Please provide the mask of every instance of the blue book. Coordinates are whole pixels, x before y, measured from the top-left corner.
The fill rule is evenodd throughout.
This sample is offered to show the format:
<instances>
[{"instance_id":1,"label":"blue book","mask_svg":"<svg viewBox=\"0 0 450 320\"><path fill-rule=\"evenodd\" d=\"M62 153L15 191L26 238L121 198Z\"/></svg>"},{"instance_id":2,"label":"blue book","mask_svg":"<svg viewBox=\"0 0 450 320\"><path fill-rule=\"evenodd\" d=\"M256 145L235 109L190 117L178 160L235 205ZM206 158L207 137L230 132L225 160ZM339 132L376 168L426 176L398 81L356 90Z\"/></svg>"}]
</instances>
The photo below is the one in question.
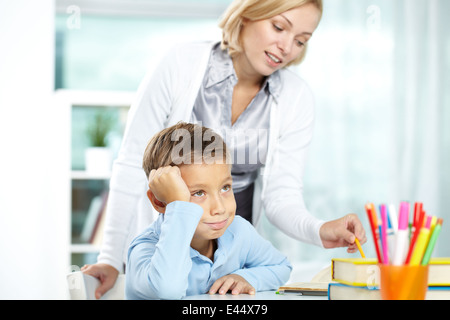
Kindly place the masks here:
<instances>
[{"instance_id":1,"label":"blue book","mask_svg":"<svg viewBox=\"0 0 450 320\"><path fill-rule=\"evenodd\" d=\"M381 295L379 287L369 288L370 287L355 286L347 285L339 283L330 283L328 289L328 300L381 300ZM436 287L429 287L426 296L426 300L450 300L450 286L438 286Z\"/></svg>"}]
</instances>

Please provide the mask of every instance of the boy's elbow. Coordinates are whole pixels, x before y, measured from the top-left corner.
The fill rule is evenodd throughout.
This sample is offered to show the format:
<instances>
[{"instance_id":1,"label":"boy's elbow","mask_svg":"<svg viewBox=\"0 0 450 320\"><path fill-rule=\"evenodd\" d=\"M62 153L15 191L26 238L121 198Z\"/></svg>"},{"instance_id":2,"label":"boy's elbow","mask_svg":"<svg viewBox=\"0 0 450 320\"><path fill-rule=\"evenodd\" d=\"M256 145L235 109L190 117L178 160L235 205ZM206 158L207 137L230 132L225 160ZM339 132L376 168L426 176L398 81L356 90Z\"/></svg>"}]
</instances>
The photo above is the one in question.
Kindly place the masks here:
<instances>
[{"instance_id":1,"label":"boy's elbow","mask_svg":"<svg viewBox=\"0 0 450 320\"><path fill-rule=\"evenodd\" d=\"M185 295L184 291L177 288L173 288L169 285L165 286L161 288L153 288L149 285L143 287L142 285L134 286L131 284L126 285L125 294L127 300L178 300L182 299Z\"/></svg>"},{"instance_id":2,"label":"boy's elbow","mask_svg":"<svg viewBox=\"0 0 450 320\"><path fill-rule=\"evenodd\" d=\"M283 278L282 280L283 284L287 282L289 279L291 275L292 270L292 266L289 264L290 265L286 265L284 269Z\"/></svg>"},{"instance_id":3,"label":"boy's elbow","mask_svg":"<svg viewBox=\"0 0 450 320\"><path fill-rule=\"evenodd\" d=\"M126 274L125 292L125 296L127 300L147 300L158 299L154 291L149 284L134 277L130 276L130 274Z\"/></svg>"},{"instance_id":4,"label":"boy's elbow","mask_svg":"<svg viewBox=\"0 0 450 320\"><path fill-rule=\"evenodd\" d=\"M178 290L175 288L173 289L169 288L165 288L161 290L157 291L158 299L163 300L180 300L185 297L185 292L181 291L183 290Z\"/></svg>"},{"instance_id":5,"label":"boy's elbow","mask_svg":"<svg viewBox=\"0 0 450 320\"><path fill-rule=\"evenodd\" d=\"M157 270L153 270L149 278L152 288L159 299L166 300L177 300L181 299L186 296L187 286L187 279L179 274L173 274L165 272L158 272Z\"/></svg>"},{"instance_id":6,"label":"boy's elbow","mask_svg":"<svg viewBox=\"0 0 450 320\"><path fill-rule=\"evenodd\" d=\"M291 263L290 262L286 257L285 259L282 264L282 265L284 272L284 277L287 278L286 281L288 280L291 274L293 268Z\"/></svg>"},{"instance_id":7,"label":"boy's elbow","mask_svg":"<svg viewBox=\"0 0 450 320\"><path fill-rule=\"evenodd\" d=\"M277 265L273 271L276 276L276 286L280 286L286 284L289 279L291 275L292 269L293 269L291 263L286 259Z\"/></svg>"},{"instance_id":8,"label":"boy's elbow","mask_svg":"<svg viewBox=\"0 0 450 320\"><path fill-rule=\"evenodd\" d=\"M179 281L175 279L151 279L155 277L146 277L145 281L131 278L126 283L126 298L132 300L178 300L183 298L186 294L186 288L183 288Z\"/></svg>"}]
</instances>

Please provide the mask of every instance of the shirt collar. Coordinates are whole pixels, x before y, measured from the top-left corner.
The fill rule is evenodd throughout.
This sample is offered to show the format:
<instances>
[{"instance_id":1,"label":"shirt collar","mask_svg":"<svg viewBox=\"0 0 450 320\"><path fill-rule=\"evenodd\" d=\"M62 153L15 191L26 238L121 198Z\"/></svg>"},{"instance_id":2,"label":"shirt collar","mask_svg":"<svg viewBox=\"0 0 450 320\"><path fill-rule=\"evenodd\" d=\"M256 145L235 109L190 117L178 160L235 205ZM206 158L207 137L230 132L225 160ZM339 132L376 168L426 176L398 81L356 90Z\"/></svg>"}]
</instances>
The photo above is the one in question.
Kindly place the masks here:
<instances>
[{"instance_id":1,"label":"shirt collar","mask_svg":"<svg viewBox=\"0 0 450 320\"><path fill-rule=\"evenodd\" d=\"M228 78L232 76L235 80L237 79L231 58L226 50L221 50L220 46L216 45L213 49L211 54L209 71L207 77L206 88L209 88L217 84L222 82Z\"/></svg>"},{"instance_id":2,"label":"shirt collar","mask_svg":"<svg viewBox=\"0 0 450 320\"><path fill-rule=\"evenodd\" d=\"M207 89L220 83L231 77L232 81L237 81L237 79L231 57L229 55L227 50L222 50L219 44L214 46L211 54L209 71L207 75L207 79L205 87ZM279 99L279 95L281 87L281 78L278 70L265 79L262 87L266 90L277 100Z\"/></svg>"},{"instance_id":3,"label":"shirt collar","mask_svg":"<svg viewBox=\"0 0 450 320\"><path fill-rule=\"evenodd\" d=\"M281 78L279 72L279 70L275 72L266 79L266 83L264 84L267 88L267 89L274 98L277 102L278 101L281 89Z\"/></svg>"},{"instance_id":4,"label":"shirt collar","mask_svg":"<svg viewBox=\"0 0 450 320\"><path fill-rule=\"evenodd\" d=\"M227 260L228 254L228 248L232 245L234 238L234 233L230 230L229 226L221 237L217 239L217 248L214 254L214 262L210 262L212 261L206 257L202 255L196 250L190 247L190 255L191 259L195 258L209 262L214 265L219 266L225 264Z\"/></svg>"}]
</instances>

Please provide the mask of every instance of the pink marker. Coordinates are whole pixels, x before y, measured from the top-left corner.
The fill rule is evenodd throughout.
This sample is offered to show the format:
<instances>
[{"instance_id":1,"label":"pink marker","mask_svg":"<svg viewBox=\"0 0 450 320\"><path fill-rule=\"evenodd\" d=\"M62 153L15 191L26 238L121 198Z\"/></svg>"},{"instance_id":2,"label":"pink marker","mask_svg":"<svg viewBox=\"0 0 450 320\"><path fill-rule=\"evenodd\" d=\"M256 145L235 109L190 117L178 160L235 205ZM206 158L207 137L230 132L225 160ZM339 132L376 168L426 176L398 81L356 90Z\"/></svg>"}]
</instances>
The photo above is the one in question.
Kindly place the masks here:
<instances>
[{"instance_id":1,"label":"pink marker","mask_svg":"<svg viewBox=\"0 0 450 320\"><path fill-rule=\"evenodd\" d=\"M387 232L388 222L386 206L384 204L380 205L380 209L382 222L382 234L381 236L382 244L383 264L387 265L389 262L388 249Z\"/></svg>"},{"instance_id":2,"label":"pink marker","mask_svg":"<svg viewBox=\"0 0 450 320\"><path fill-rule=\"evenodd\" d=\"M427 216L427 221L426 219L425 227L426 229L430 229L431 228L432 216Z\"/></svg>"}]
</instances>

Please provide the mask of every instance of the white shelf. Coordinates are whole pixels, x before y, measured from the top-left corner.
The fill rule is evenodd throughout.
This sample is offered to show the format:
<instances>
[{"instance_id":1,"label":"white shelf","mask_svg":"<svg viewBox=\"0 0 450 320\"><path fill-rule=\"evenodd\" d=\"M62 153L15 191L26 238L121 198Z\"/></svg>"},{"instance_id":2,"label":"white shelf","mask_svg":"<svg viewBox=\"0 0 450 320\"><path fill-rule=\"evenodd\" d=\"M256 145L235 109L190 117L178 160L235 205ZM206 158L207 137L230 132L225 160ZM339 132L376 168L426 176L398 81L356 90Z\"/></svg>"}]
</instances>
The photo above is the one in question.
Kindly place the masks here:
<instances>
[{"instance_id":1,"label":"white shelf","mask_svg":"<svg viewBox=\"0 0 450 320\"><path fill-rule=\"evenodd\" d=\"M70 169L71 163L71 155L72 151L70 146L72 121L71 117L72 113L72 108L76 107L95 108L101 107L104 108L129 108L135 97L135 92L119 91L89 91L67 90L57 90L54 95L55 101L55 105L64 110L64 115L67 123L65 134L65 139L67 142L63 151L65 151L67 156L67 165ZM91 172L84 170L67 170L67 193L68 201L66 221L67 226L64 230L64 235L67 241L64 247L67 254L67 263L68 267L72 267L74 263L83 263L84 257L72 258L72 254L86 255L90 254L94 255L99 254L101 249L99 244L84 244L72 243L72 214L72 181L87 181L92 180L103 181L106 185L111 178L111 172ZM77 201L83 201L83 199L77 199Z\"/></svg>"},{"instance_id":2,"label":"white shelf","mask_svg":"<svg viewBox=\"0 0 450 320\"><path fill-rule=\"evenodd\" d=\"M75 106L83 106L90 107L94 106L99 107L130 107L135 97L136 92L120 91L99 91L67 90L61 89L56 91L56 96L60 103L64 103L70 107Z\"/></svg>"},{"instance_id":3,"label":"white shelf","mask_svg":"<svg viewBox=\"0 0 450 320\"><path fill-rule=\"evenodd\" d=\"M71 254L72 253L82 253L80 254L89 253L99 253L100 249L100 247L95 245L89 244L72 244L70 247Z\"/></svg>"},{"instance_id":4,"label":"white shelf","mask_svg":"<svg viewBox=\"0 0 450 320\"><path fill-rule=\"evenodd\" d=\"M79 170L74 170L76 171L71 171L71 179L74 180L108 180L112 177L110 172L98 173L85 171Z\"/></svg>"}]
</instances>

